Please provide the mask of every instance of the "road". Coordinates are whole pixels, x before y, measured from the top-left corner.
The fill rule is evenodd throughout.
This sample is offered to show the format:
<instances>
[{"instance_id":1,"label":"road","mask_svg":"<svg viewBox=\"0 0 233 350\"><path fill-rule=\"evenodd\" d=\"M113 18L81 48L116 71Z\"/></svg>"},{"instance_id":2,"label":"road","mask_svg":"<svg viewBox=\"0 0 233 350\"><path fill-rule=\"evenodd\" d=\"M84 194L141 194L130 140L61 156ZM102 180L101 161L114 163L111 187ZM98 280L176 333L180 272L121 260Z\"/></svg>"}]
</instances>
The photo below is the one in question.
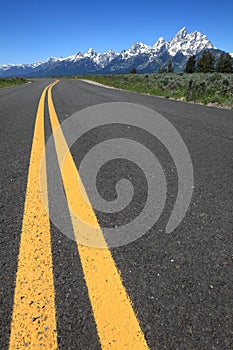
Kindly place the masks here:
<instances>
[{"instance_id":1,"label":"road","mask_svg":"<svg viewBox=\"0 0 233 350\"><path fill-rule=\"evenodd\" d=\"M29 84L0 90L1 181L0 292L0 349L70 349L74 350L109 349L200 350L216 349L223 350L232 349L233 339L233 276L232 272L233 194L232 180L233 174L233 112L220 109L105 88L74 80L62 80L57 84L52 80L38 79ZM123 246L99 248L77 244L80 232L72 210L77 205L84 216L96 227L100 240L104 242L101 227L118 227L134 219L145 205L147 187L144 176L137 166L120 158L102 168L97 180L97 187L102 197L108 201L116 199L115 186L119 179L126 178L132 182L135 192L130 205L116 215L94 211L88 200L84 203L76 182L79 175L77 171L85 154L105 139L113 139L117 137L132 139L143 145L156 155L166 176L168 192L165 207L158 221L137 240ZM88 107L111 102L125 102L144 106L158 112L176 128L188 149L193 164L194 178L192 199L185 217L175 230L169 233L164 230L177 196L177 174L174 170L174 163L164 146L144 130L115 124L91 131L82 137L68 150L65 135L59 125L71 115ZM61 209L70 215L70 228L74 235L73 240L58 229L48 212L54 212L50 191L51 183L60 178L68 203ZM41 161L45 144L55 130L53 144L57 155L56 162L57 170L56 175L49 173L49 164ZM41 183L44 184L44 201L49 203L47 211L41 196ZM64 165L61 152L68 152Z\"/></svg>"}]
</instances>

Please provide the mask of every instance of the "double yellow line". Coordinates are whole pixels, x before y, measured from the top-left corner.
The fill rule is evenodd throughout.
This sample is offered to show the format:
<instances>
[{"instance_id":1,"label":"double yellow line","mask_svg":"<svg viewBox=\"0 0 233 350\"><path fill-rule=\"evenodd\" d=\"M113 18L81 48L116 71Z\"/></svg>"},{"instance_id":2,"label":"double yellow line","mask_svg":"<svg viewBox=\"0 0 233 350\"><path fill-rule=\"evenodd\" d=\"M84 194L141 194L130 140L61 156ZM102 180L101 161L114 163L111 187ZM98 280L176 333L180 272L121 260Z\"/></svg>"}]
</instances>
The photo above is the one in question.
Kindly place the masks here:
<instances>
[{"instance_id":1,"label":"double yellow line","mask_svg":"<svg viewBox=\"0 0 233 350\"><path fill-rule=\"evenodd\" d=\"M78 211L87 219L89 223L97 228L98 239L105 243L104 238L93 209L85 194L85 200L83 196L84 189L80 184L81 180L63 134L54 106L52 98L52 88L58 81L45 88L41 96L38 108L31 154L20 247L18 261L14 302L9 349L36 349L40 347L47 349L58 349L56 326L55 295L53 276L52 254L50 238L50 229L49 214L45 208L48 203L48 198L46 172L46 161L43 155L45 146L44 127L44 111L45 97L48 89L48 103L50 119L57 155L75 236L90 300L102 349L126 350L148 350L147 344L135 314L129 297L122 283L120 274L116 267L110 251L107 247L103 249L86 246L78 243L81 232L80 226L74 213ZM40 185L41 178L43 182L43 198L47 203L43 203ZM63 155L65 151L66 156L63 163ZM42 168L40 171L40 165L43 158Z\"/></svg>"},{"instance_id":2,"label":"double yellow line","mask_svg":"<svg viewBox=\"0 0 233 350\"><path fill-rule=\"evenodd\" d=\"M28 348L34 350L40 347L47 349L57 349L56 319L55 312L55 297L53 274L52 255L50 237L50 225L49 216L42 199L40 185L40 171L43 178L44 186L47 186L46 174L45 158L41 168L41 162L45 147L44 122L44 110L45 98L48 87L43 92L40 99L37 113L31 153L23 220L20 246L19 251L18 262L11 329L10 344L9 349L19 350ZM43 188L47 194L47 187Z\"/></svg>"}]
</instances>

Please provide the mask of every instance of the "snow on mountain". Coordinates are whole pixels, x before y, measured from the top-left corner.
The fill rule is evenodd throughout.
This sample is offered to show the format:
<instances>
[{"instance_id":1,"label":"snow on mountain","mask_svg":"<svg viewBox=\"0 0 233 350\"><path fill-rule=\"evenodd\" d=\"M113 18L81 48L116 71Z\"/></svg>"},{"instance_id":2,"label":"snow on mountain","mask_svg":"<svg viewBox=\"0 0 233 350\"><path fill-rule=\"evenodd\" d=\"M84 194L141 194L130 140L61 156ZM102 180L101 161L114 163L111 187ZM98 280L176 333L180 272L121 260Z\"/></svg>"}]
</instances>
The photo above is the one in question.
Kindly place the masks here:
<instances>
[{"instance_id":1,"label":"snow on mountain","mask_svg":"<svg viewBox=\"0 0 233 350\"><path fill-rule=\"evenodd\" d=\"M85 53L79 52L76 54L68 57L63 60L65 61L72 62L74 63L84 59L87 58L93 61L93 62L101 67L103 67L110 62L119 54L112 50L110 50L102 54L98 53L92 48L91 48Z\"/></svg>"},{"instance_id":2,"label":"snow on mountain","mask_svg":"<svg viewBox=\"0 0 233 350\"><path fill-rule=\"evenodd\" d=\"M118 55L119 54L112 50L109 50L109 51L102 54L98 53L94 50L93 49L89 49L86 54L83 55L86 57L88 57L92 59L94 63L95 63L101 67L103 68L104 67L111 62L114 58L118 56Z\"/></svg>"},{"instance_id":3,"label":"snow on mountain","mask_svg":"<svg viewBox=\"0 0 233 350\"><path fill-rule=\"evenodd\" d=\"M150 52L151 48L151 47L141 42L137 43L133 43L133 44L129 49L124 51L124 53L127 59L128 58L132 56L139 55L149 52Z\"/></svg>"},{"instance_id":4,"label":"snow on mountain","mask_svg":"<svg viewBox=\"0 0 233 350\"><path fill-rule=\"evenodd\" d=\"M35 62L31 64L6 64L0 65L0 71L3 70L7 70L16 67L24 69L31 68L35 69L36 68L44 64L49 64L57 62L59 62L64 59L63 58L59 58L51 57L44 61L40 62Z\"/></svg>"},{"instance_id":5,"label":"snow on mountain","mask_svg":"<svg viewBox=\"0 0 233 350\"><path fill-rule=\"evenodd\" d=\"M160 37L154 45L153 48L156 51L154 52L158 52L162 50L162 49L166 49L167 48L167 44L164 38L165 37Z\"/></svg>"},{"instance_id":6,"label":"snow on mountain","mask_svg":"<svg viewBox=\"0 0 233 350\"><path fill-rule=\"evenodd\" d=\"M190 55L197 54L206 49L210 49L219 52L208 39L205 35L196 30L190 34L184 26L170 41L166 42L164 38L160 37L154 45L150 46L141 42L133 44L129 49L121 51L120 53L110 50L104 53L98 53L92 47L85 53L79 52L65 58L56 58L52 57L42 62L36 62L32 64L6 64L0 66L0 76L8 76L12 75L27 76L41 76L62 75L104 73L116 73L127 72L130 68L135 67L141 72L151 72L166 64L170 57L173 61L176 70L182 70L185 63Z\"/></svg>"},{"instance_id":7,"label":"snow on mountain","mask_svg":"<svg viewBox=\"0 0 233 350\"><path fill-rule=\"evenodd\" d=\"M215 48L211 42L207 39L206 35L203 34L197 31L191 32L193 33L188 34L186 27L183 27L167 44L168 51L171 56L176 56L177 52L181 52L186 56L196 54L205 49L215 49Z\"/></svg>"},{"instance_id":8,"label":"snow on mountain","mask_svg":"<svg viewBox=\"0 0 233 350\"><path fill-rule=\"evenodd\" d=\"M0 70L5 71L9 70L12 66L15 66L12 64L4 64L0 65Z\"/></svg>"}]
</instances>

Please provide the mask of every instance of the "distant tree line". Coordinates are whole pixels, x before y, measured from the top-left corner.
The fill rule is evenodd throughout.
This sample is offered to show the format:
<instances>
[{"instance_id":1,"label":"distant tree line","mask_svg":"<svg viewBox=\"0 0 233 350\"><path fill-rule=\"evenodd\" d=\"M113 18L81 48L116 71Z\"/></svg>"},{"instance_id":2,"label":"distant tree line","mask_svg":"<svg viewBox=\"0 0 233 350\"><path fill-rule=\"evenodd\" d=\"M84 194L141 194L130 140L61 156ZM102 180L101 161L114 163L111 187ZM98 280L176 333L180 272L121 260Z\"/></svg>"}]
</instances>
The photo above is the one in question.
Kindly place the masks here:
<instances>
[{"instance_id":1,"label":"distant tree line","mask_svg":"<svg viewBox=\"0 0 233 350\"><path fill-rule=\"evenodd\" d=\"M221 73L233 73L233 59L229 53L222 53L217 61L216 56L212 54L211 50L205 50L202 54L198 60L197 60L195 55L192 55L189 57L185 67L185 72L191 74L196 72L199 73L220 72ZM169 59L166 65L162 65L158 70L158 73L174 73L173 63L171 59ZM138 72L134 66L130 71L131 74L135 74Z\"/></svg>"},{"instance_id":2,"label":"distant tree line","mask_svg":"<svg viewBox=\"0 0 233 350\"><path fill-rule=\"evenodd\" d=\"M173 63L171 59L170 58L167 64L167 67L162 66L159 68L158 73L173 73L174 71L173 67Z\"/></svg>"},{"instance_id":3,"label":"distant tree line","mask_svg":"<svg viewBox=\"0 0 233 350\"><path fill-rule=\"evenodd\" d=\"M130 74L136 74L137 72L136 68L134 67L130 70Z\"/></svg>"},{"instance_id":4,"label":"distant tree line","mask_svg":"<svg viewBox=\"0 0 233 350\"><path fill-rule=\"evenodd\" d=\"M185 72L188 73L195 73L193 72L203 73L214 72L214 71L222 73L233 73L233 60L230 54L228 53L222 53L219 59L216 63L216 57L209 50L205 50L202 54L198 61L196 61L196 56L194 55L190 56L188 60L185 68Z\"/></svg>"},{"instance_id":5,"label":"distant tree line","mask_svg":"<svg viewBox=\"0 0 233 350\"><path fill-rule=\"evenodd\" d=\"M201 73L217 72L224 73L233 73L233 59L229 53L222 53L220 56L219 61L218 59L216 63L216 57L209 50L205 50L202 54L200 58L197 60L195 55L190 56L186 64L185 70L184 71L191 74L196 72ZM158 73L172 73L174 72L172 60L170 58L166 66L161 66L158 71Z\"/></svg>"}]
</instances>

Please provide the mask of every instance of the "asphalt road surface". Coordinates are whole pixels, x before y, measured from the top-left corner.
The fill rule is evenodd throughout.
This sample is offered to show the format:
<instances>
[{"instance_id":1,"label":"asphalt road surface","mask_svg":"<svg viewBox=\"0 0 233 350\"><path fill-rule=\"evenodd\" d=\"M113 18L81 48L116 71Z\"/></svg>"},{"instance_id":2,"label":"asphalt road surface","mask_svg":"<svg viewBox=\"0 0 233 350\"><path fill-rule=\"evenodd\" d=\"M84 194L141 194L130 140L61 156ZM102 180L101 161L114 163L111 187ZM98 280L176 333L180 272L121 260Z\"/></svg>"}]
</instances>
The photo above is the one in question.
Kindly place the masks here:
<instances>
[{"instance_id":1,"label":"asphalt road surface","mask_svg":"<svg viewBox=\"0 0 233 350\"><path fill-rule=\"evenodd\" d=\"M1 189L0 206L1 210L0 263L0 349L48 349L95 350L99 349L134 350L148 349L161 350L225 350L233 348L233 271L232 267L233 199L233 111L191 104L105 88L74 80L62 80L55 84L53 80L41 80L27 84L0 90ZM145 175L139 167L122 156L106 163L99 171L96 181L98 191L102 198L109 203L117 198L116 185L122 179L130 180L134 189L132 200L127 207L116 213L106 213L93 209L89 202L82 199L77 181L79 167L85 155L95 146L104 141L122 137L136 141L151 151L161 164L167 183L167 193L165 206L158 220L138 240L122 246L101 248L86 246L80 243L80 227L73 212L78 206L82 217L97 229L99 240L104 244L104 232L106 228L116 228L131 222L140 214L146 204L148 187ZM160 141L141 128L116 123L92 129L83 135L68 149L66 137L59 125L71 115L88 107L111 102L125 102L144 106L158 112L176 128L188 149L193 164L194 178L192 199L185 217L175 230L169 233L165 229L178 194L178 174L171 154ZM45 143L56 129L52 139L54 150L54 167L52 172L48 158L41 163ZM66 213L70 220L67 230L73 233L73 238L57 227L52 217L54 213L61 217ZM54 182L61 185L57 195L51 192ZM67 201L59 207L59 196L62 192ZM63 164L62 151L68 155ZM118 146L123 156L126 150ZM43 186L44 198L40 197Z\"/></svg>"}]
</instances>

